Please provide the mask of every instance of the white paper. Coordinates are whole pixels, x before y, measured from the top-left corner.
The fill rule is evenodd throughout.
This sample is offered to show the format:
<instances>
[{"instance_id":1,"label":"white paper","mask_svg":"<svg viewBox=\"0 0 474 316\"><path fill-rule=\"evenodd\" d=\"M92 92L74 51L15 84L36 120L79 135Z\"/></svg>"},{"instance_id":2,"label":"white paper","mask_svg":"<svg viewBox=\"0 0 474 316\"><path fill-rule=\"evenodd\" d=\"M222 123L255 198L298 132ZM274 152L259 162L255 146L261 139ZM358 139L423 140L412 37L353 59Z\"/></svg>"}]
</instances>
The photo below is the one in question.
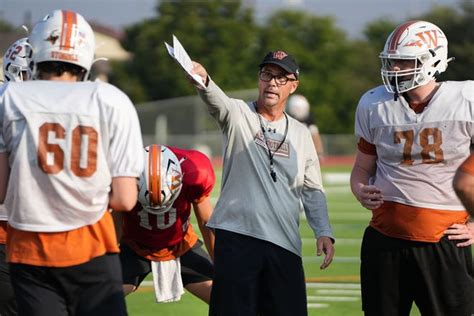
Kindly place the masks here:
<instances>
[{"instance_id":1,"label":"white paper","mask_svg":"<svg viewBox=\"0 0 474 316\"><path fill-rule=\"evenodd\" d=\"M172 46L165 42L165 45L169 55L178 62L178 63L189 76L192 77L194 82L200 86L205 89L206 87L202 79L202 77L196 74L192 73L192 69L193 67L191 59L179 41L176 36L173 35L173 46Z\"/></svg>"}]
</instances>

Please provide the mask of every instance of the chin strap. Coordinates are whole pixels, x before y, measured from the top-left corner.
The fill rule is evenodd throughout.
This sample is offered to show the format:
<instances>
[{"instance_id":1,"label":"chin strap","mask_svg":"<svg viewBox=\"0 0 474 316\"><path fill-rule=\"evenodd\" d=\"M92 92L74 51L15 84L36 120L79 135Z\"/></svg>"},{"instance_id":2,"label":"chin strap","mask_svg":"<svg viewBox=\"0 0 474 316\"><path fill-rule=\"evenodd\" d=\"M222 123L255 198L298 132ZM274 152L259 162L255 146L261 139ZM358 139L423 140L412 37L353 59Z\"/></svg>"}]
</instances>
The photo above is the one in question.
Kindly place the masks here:
<instances>
[{"instance_id":1,"label":"chin strap","mask_svg":"<svg viewBox=\"0 0 474 316\"><path fill-rule=\"evenodd\" d=\"M397 83L395 77L392 77L390 81L391 86L392 85L394 92L394 101L397 101L399 96L399 94L397 90Z\"/></svg>"}]
</instances>

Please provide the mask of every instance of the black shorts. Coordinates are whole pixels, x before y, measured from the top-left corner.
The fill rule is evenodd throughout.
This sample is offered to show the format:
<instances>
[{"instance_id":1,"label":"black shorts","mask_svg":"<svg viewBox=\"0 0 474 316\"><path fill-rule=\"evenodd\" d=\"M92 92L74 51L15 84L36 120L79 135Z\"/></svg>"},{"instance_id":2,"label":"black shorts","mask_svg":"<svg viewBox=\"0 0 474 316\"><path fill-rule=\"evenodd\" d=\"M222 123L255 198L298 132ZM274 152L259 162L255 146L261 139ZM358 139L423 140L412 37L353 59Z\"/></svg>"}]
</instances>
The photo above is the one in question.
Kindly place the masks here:
<instances>
[{"instance_id":1,"label":"black shorts","mask_svg":"<svg viewBox=\"0 0 474 316\"><path fill-rule=\"evenodd\" d=\"M306 288L302 260L299 256L272 243L251 237L223 230L217 229L215 233L215 275L212 289L209 315L223 316L246 315L277 316L307 316L307 309Z\"/></svg>"},{"instance_id":2,"label":"black shorts","mask_svg":"<svg viewBox=\"0 0 474 316\"><path fill-rule=\"evenodd\" d=\"M209 256L202 248L203 244L199 239L192 248L180 257L181 272L181 276L184 287L189 284L202 282L212 280L214 271L212 262ZM151 271L151 265L150 260L144 258L136 254L129 246L124 243L120 244L120 259L122 266L122 274L124 284L131 284L138 287L145 278Z\"/></svg>"},{"instance_id":3,"label":"black shorts","mask_svg":"<svg viewBox=\"0 0 474 316\"><path fill-rule=\"evenodd\" d=\"M5 245L0 243L0 315L5 316L16 315L16 303L13 290L11 283L8 263L6 261Z\"/></svg>"},{"instance_id":4,"label":"black shorts","mask_svg":"<svg viewBox=\"0 0 474 316\"><path fill-rule=\"evenodd\" d=\"M386 236L369 226L364 233L361 251L361 269L362 307L366 315L409 315L413 302L417 305L422 315L439 316L451 316L474 315L473 297L474 289L474 278L471 253L471 247L456 247L457 241L452 241L444 237L437 243L418 242L399 239Z\"/></svg>"},{"instance_id":5,"label":"black shorts","mask_svg":"<svg viewBox=\"0 0 474 316\"><path fill-rule=\"evenodd\" d=\"M123 315L127 314L122 284L120 263L117 254L110 254L97 257L83 264L63 268L34 266L21 264L10 264L11 278L18 305L18 311L20 315L43 316L81 315L88 316Z\"/></svg>"}]
</instances>

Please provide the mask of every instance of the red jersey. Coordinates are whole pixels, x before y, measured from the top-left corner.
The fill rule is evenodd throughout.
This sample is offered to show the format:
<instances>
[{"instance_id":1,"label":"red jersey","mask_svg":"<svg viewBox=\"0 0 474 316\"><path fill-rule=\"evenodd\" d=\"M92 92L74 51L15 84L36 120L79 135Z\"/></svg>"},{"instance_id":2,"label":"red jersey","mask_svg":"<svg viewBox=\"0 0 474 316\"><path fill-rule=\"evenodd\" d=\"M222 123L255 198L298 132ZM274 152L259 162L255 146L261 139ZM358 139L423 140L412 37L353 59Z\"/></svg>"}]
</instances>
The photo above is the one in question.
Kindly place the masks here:
<instances>
[{"instance_id":1,"label":"red jersey","mask_svg":"<svg viewBox=\"0 0 474 316\"><path fill-rule=\"evenodd\" d=\"M122 227L123 231L123 241L125 242L141 255L148 257L158 253L162 248L171 248L180 244L184 239L188 240L192 240L192 244L185 247L189 248L197 241L197 236L188 236L195 235L192 229L190 222L192 203L198 203L204 198L210 195L215 183L215 176L211 162L203 153L193 150L186 150L169 147L180 161L183 175L183 179L182 188L179 195L169 210L163 214L159 215L152 214L143 209L138 202L132 211L124 214L124 219Z\"/></svg>"}]
</instances>

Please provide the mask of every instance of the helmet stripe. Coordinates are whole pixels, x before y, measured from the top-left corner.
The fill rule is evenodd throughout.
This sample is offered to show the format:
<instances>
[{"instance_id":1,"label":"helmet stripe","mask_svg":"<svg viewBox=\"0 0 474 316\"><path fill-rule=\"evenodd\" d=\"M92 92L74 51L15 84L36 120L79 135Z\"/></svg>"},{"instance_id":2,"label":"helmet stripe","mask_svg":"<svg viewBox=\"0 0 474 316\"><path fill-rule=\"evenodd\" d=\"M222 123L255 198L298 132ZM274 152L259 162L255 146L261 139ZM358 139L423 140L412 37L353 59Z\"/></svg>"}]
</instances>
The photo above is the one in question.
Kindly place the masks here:
<instances>
[{"instance_id":1,"label":"helmet stripe","mask_svg":"<svg viewBox=\"0 0 474 316\"><path fill-rule=\"evenodd\" d=\"M60 47L61 49L70 50L74 48L73 39L73 31L77 26L77 16L75 12L62 10L62 14L63 18L63 22L60 43Z\"/></svg>"},{"instance_id":2,"label":"helmet stripe","mask_svg":"<svg viewBox=\"0 0 474 316\"><path fill-rule=\"evenodd\" d=\"M409 26L419 21L408 21L398 26L394 32L392 34L388 50L388 53L393 53L397 50L397 46L401 36Z\"/></svg>"},{"instance_id":3,"label":"helmet stripe","mask_svg":"<svg viewBox=\"0 0 474 316\"><path fill-rule=\"evenodd\" d=\"M161 205L161 177L160 173L161 167L161 146L157 145L152 145L149 149L149 164L148 168L149 172L149 186L148 184L150 199L150 204L153 206Z\"/></svg>"}]
</instances>

